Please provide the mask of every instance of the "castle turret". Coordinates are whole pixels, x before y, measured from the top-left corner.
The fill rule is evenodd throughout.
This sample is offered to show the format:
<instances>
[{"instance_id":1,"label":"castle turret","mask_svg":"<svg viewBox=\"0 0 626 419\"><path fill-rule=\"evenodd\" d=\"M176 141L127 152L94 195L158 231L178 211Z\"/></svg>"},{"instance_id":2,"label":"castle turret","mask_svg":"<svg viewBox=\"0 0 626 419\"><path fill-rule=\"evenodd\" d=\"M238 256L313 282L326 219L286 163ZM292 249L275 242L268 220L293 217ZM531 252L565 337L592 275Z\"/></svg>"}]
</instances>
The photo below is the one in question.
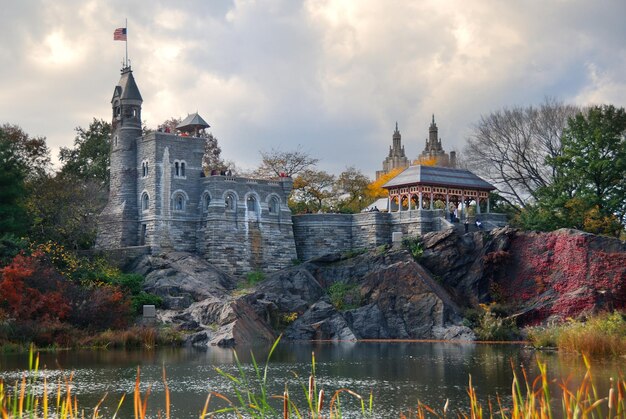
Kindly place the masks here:
<instances>
[{"instance_id":1,"label":"castle turret","mask_svg":"<svg viewBox=\"0 0 626 419\"><path fill-rule=\"evenodd\" d=\"M133 76L131 68L127 66L122 69L120 81L115 88L111 102L113 111L111 144L110 153L110 186L108 203L100 216L99 225L98 247L121 247L138 245L138 225L137 168L137 141L142 136L141 119L141 112L142 98Z\"/></svg>"}]
</instances>

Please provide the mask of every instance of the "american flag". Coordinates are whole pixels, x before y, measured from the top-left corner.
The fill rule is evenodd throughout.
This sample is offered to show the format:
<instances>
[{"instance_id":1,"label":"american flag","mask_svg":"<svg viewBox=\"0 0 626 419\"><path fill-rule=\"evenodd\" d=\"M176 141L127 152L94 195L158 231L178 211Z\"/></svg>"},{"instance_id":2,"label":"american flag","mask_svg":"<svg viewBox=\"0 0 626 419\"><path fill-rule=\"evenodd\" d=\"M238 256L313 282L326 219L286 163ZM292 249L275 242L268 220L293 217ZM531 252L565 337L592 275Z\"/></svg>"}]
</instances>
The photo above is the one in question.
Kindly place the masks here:
<instances>
[{"instance_id":1,"label":"american flag","mask_svg":"<svg viewBox=\"0 0 626 419\"><path fill-rule=\"evenodd\" d=\"M127 41L127 29L125 28L116 28L114 32L113 39L116 41Z\"/></svg>"}]
</instances>

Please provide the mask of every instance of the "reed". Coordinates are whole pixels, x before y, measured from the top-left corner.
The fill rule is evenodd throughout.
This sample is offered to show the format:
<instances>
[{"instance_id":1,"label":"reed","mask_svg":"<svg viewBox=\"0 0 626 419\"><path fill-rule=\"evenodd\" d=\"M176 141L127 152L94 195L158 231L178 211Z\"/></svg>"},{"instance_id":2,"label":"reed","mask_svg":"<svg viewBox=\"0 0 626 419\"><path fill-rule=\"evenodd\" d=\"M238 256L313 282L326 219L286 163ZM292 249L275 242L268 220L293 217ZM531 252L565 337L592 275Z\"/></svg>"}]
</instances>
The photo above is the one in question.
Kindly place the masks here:
<instances>
[{"instance_id":1,"label":"reed","mask_svg":"<svg viewBox=\"0 0 626 419\"><path fill-rule=\"evenodd\" d=\"M585 321L571 320L563 324L544 327L535 327L527 329L529 339L535 347L555 346L561 350L583 354L591 357L608 356L620 356L626 354L626 322L619 312L603 313L590 318Z\"/></svg>"},{"instance_id":2,"label":"reed","mask_svg":"<svg viewBox=\"0 0 626 419\"><path fill-rule=\"evenodd\" d=\"M468 399L467 405L452 412L447 400L441 409L418 403L414 410L398 415L404 419L444 418L454 417L465 419L523 419L580 418L626 418L626 382L622 376L611 380L608 394L600 394L594 382L589 357L583 356L586 372L580 384L573 388L568 380L557 381L549 378L546 364L538 361L539 375L531 380L524 369L518 371L511 365L514 373L511 388L511 402L506 404L497 396L484 405L480 401L471 378L467 389ZM360 417L369 418L376 417L373 407L373 394L363 397L350 389L342 388L328 394L317 386L315 354L312 357L310 376L301 382L305 403L293 398L286 386L281 395L270 395L268 383L268 369L271 356L279 342L280 338L272 346L264 366L260 367L252 355L253 373L248 375L236 357L237 375L230 374L220 369L215 369L232 384L233 395L229 396L216 392L209 392L203 404L199 400L199 418L227 417L250 418L289 418L338 419L342 417L342 397L348 397L359 404ZM89 417L94 418L103 418L100 407L107 397L106 393L87 416L73 391L73 374L58 379L54 391L45 377L39 375L39 357L31 347L29 358L29 370L10 387L0 381L0 419L41 418L45 419L60 418L73 419ZM140 388L142 371L138 368L132 399L135 419L145 419L148 415L151 387L142 394ZM162 376L164 387L165 411L156 411L156 417L170 419L170 395L165 367ZM116 418L127 397L123 394L111 418ZM560 392L559 398L554 399L551 390L556 385ZM44 387L40 395L34 389ZM212 407L220 400L221 407Z\"/></svg>"}]
</instances>

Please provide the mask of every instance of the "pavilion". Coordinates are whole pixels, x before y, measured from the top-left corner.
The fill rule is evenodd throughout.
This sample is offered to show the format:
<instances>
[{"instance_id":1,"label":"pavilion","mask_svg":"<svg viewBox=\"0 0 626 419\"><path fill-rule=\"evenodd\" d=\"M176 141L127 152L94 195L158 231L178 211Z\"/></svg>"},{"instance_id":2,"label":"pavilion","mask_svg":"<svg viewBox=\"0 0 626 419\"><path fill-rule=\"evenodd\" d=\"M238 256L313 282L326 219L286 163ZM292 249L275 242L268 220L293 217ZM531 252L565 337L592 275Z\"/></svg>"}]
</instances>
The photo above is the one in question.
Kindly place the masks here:
<instances>
[{"instance_id":1,"label":"pavilion","mask_svg":"<svg viewBox=\"0 0 626 419\"><path fill-rule=\"evenodd\" d=\"M468 170L446 167L415 165L410 166L383 186L389 193L387 211L392 212L398 212L416 210L435 210L434 204L437 200L445 203L446 210L450 210L450 203L454 204L456 209L461 203L461 211L458 218L462 218L466 208L472 200L476 203L476 213L481 214L480 203L486 201L486 212L490 213L489 192L497 189L492 185Z\"/></svg>"},{"instance_id":2,"label":"pavilion","mask_svg":"<svg viewBox=\"0 0 626 419\"><path fill-rule=\"evenodd\" d=\"M209 128L210 126L197 112L196 113L188 115L181 123L177 125L176 129L183 133L197 137L205 128Z\"/></svg>"}]
</instances>

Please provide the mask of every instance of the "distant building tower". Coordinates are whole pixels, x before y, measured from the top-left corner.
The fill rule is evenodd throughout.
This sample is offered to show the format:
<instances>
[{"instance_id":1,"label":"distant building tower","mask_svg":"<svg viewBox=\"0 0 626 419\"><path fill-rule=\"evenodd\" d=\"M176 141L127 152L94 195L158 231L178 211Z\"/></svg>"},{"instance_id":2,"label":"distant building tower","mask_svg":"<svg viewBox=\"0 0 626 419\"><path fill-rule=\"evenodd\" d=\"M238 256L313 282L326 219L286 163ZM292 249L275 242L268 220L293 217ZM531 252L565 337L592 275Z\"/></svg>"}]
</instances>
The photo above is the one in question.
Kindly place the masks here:
<instances>
[{"instance_id":1,"label":"distant building tower","mask_svg":"<svg viewBox=\"0 0 626 419\"><path fill-rule=\"evenodd\" d=\"M426 140L426 145L424 151L418 156L418 163L435 160L435 165L445 167L456 167L456 152L452 151L449 155L443 150L441 140L438 136L438 130L433 113L431 124L429 128L429 136Z\"/></svg>"},{"instance_id":2,"label":"distant building tower","mask_svg":"<svg viewBox=\"0 0 626 419\"><path fill-rule=\"evenodd\" d=\"M392 139L392 145L389 150L389 154L383 162L383 169L376 172L376 178L378 179L383 175L397 168L404 168L410 166L410 161L406 156L404 148L401 144L401 135L398 129L397 121Z\"/></svg>"}]
</instances>

